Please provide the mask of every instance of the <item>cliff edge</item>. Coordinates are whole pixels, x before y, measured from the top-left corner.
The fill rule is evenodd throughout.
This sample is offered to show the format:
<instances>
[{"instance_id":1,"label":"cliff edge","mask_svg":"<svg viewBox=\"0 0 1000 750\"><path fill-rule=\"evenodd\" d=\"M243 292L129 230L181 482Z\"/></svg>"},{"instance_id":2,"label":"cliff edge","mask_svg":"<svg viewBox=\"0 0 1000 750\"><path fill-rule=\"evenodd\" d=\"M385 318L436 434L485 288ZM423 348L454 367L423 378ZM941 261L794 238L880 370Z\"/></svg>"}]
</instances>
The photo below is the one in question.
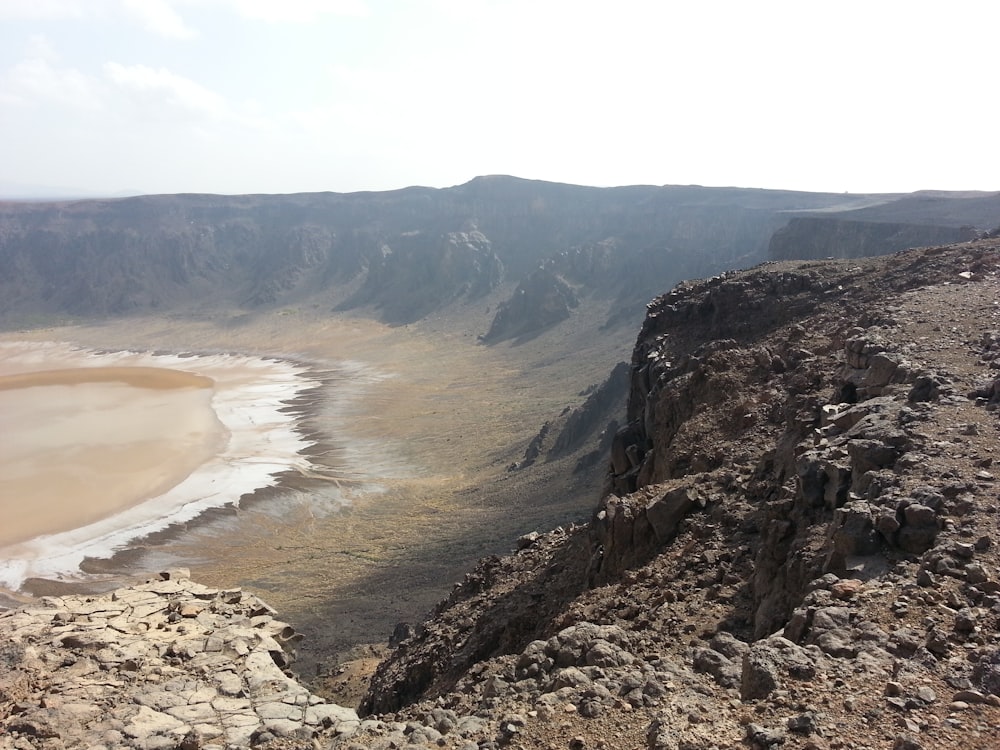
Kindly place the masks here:
<instances>
[{"instance_id":1,"label":"cliff edge","mask_svg":"<svg viewBox=\"0 0 1000 750\"><path fill-rule=\"evenodd\" d=\"M643 747L994 748L1000 736L1000 583L995 466L1000 396L1000 243L993 239L852 261L774 263L679 286L651 303L632 358L628 423L614 436L606 495L589 523L524 537L515 555L484 560L379 668L360 712L380 716L351 741L376 748L404 740L461 748L464 736L523 747Z\"/></svg>"}]
</instances>

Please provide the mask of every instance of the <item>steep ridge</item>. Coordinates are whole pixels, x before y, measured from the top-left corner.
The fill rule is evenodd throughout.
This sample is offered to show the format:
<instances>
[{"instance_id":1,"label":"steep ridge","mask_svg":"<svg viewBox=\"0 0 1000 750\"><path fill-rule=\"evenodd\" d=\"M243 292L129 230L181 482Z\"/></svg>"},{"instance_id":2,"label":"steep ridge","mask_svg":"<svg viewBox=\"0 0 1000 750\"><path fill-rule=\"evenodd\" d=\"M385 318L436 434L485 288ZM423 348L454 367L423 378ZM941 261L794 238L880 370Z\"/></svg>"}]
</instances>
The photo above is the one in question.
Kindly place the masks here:
<instances>
[{"instance_id":1,"label":"steep ridge","mask_svg":"<svg viewBox=\"0 0 1000 750\"><path fill-rule=\"evenodd\" d=\"M503 264L492 249L490 240L471 225L470 231L450 232L443 235L430 235L417 231L405 234L392 242L393 246L384 243L379 253L367 257L367 273L361 286L351 297L340 304L337 309L346 310L372 304L386 322L396 324L413 322L457 299L477 300L501 284L503 276Z\"/></svg>"},{"instance_id":2,"label":"steep ridge","mask_svg":"<svg viewBox=\"0 0 1000 750\"><path fill-rule=\"evenodd\" d=\"M994 473L1000 357L1000 241L982 240L865 260L772 264L680 286L652 303L632 358L628 424L615 435L608 492L589 523L522 538L517 554L483 561L378 669L361 712L382 715L351 740L359 747L391 747L393 742L459 747L470 738L528 746L688 748L718 746L992 748L1000 736L1000 574Z\"/></svg>"},{"instance_id":3,"label":"steep ridge","mask_svg":"<svg viewBox=\"0 0 1000 750\"><path fill-rule=\"evenodd\" d=\"M578 406L568 406L554 419L545 422L529 443L522 460L510 466L508 470L523 469L543 457L545 461L551 461L567 455L571 455L587 447L592 448L577 459L576 472L587 468L604 459L620 426L618 420L624 411L629 382L629 365L621 361L613 369L605 381L580 394L585 400Z\"/></svg>"},{"instance_id":4,"label":"steep ridge","mask_svg":"<svg viewBox=\"0 0 1000 750\"><path fill-rule=\"evenodd\" d=\"M519 284L510 299L501 303L488 331L480 338L483 342L490 343L536 335L567 318L579 303L573 288L562 278L548 268L540 267Z\"/></svg>"}]
</instances>

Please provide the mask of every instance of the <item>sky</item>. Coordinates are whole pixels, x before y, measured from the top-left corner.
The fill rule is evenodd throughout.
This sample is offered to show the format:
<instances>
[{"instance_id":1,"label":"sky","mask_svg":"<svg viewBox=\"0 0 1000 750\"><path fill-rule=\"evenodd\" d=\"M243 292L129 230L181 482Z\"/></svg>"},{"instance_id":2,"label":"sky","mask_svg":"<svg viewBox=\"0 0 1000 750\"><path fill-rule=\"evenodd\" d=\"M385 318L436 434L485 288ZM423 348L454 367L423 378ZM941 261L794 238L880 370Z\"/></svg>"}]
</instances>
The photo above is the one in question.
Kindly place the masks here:
<instances>
[{"instance_id":1,"label":"sky","mask_svg":"<svg viewBox=\"0 0 1000 750\"><path fill-rule=\"evenodd\" d=\"M413 185L447 187L489 173L587 185L692 184L842 192L907 192L921 189L1000 191L996 43L1000 6L996 0L683 0L0 0L0 195L210 192L223 194L387 190Z\"/></svg>"}]
</instances>

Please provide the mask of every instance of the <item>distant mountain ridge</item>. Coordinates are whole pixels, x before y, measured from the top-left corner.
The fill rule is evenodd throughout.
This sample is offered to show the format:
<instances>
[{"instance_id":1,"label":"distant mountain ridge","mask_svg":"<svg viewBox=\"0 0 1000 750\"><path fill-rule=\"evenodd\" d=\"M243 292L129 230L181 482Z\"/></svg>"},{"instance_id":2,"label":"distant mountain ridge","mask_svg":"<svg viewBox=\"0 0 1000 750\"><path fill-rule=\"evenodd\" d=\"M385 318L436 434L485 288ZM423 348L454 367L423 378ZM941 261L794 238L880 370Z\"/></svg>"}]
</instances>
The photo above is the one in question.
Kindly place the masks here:
<instances>
[{"instance_id":1,"label":"distant mountain ridge","mask_svg":"<svg viewBox=\"0 0 1000 750\"><path fill-rule=\"evenodd\" d=\"M923 193L908 195L853 195L689 186L595 188L489 175L448 189L414 187L384 192L228 196L185 194L38 203L0 202L0 321L9 326L28 316L62 315L97 317L143 312L298 304L307 299L341 310L355 309L392 324L406 323L498 290L549 293L558 288L562 298L611 300L619 321L634 327L649 299L683 279L708 276L768 259L880 254L915 245L954 241L1000 224L1000 193ZM506 307L501 327L523 337L572 313L572 306L538 300ZM549 282L531 284L528 279L544 265ZM887 233L885 222L899 225Z\"/></svg>"}]
</instances>

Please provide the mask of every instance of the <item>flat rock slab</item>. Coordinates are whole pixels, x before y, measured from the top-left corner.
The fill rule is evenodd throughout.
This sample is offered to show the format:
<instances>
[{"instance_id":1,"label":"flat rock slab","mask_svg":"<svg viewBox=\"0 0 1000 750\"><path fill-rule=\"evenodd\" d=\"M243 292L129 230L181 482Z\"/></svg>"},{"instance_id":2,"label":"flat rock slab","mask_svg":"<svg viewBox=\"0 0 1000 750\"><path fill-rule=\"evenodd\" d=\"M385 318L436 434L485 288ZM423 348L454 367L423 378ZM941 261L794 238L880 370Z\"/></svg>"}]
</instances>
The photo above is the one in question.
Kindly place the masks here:
<instances>
[{"instance_id":1,"label":"flat rock slab","mask_svg":"<svg viewBox=\"0 0 1000 750\"><path fill-rule=\"evenodd\" d=\"M61 742L63 747L148 748L213 745L248 745L258 733L301 739L348 734L360 724L355 710L326 702L311 693L283 670L295 655L285 646L297 640L291 626L274 618L274 610L252 594L236 590L218 591L191 581L185 571L170 571L151 581L98 596L45 597L32 606L0 613L0 653L4 666L4 690L0 692L0 750Z\"/></svg>"}]
</instances>

